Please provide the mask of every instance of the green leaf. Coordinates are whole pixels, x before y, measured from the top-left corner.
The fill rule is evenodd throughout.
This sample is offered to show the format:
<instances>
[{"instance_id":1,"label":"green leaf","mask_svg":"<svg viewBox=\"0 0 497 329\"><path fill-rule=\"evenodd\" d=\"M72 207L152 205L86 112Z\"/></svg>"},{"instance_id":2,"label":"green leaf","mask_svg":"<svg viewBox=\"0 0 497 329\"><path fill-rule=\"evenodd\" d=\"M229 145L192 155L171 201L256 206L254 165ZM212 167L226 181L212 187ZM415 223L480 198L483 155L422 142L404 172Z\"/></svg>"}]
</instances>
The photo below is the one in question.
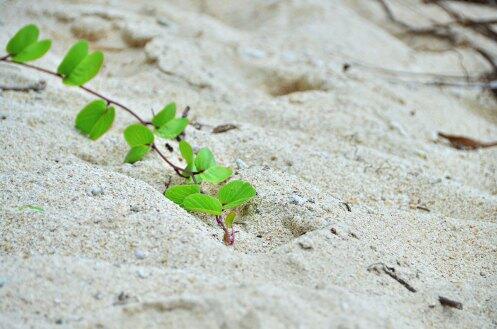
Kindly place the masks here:
<instances>
[{"instance_id":1,"label":"green leaf","mask_svg":"<svg viewBox=\"0 0 497 329\"><path fill-rule=\"evenodd\" d=\"M183 204L184 199L191 194L200 193L200 185L194 184L190 184L186 185L180 185L171 187L167 189L164 193L165 197L177 204L182 206Z\"/></svg>"},{"instance_id":2,"label":"green leaf","mask_svg":"<svg viewBox=\"0 0 497 329\"><path fill-rule=\"evenodd\" d=\"M96 140L107 132L111 127L113 123L115 116L115 108L113 107L108 107L105 112L99 119L95 124L93 128L90 132L89 135L90 139L95 140Z\"/></svg>"},{"instance_id":3,"label":"green leaf","mask_svg":"<svg viewBox=\"0 0 497 329\"><path fill-rule=\"evenodd\" d=\"M106 107L106 102L102 100L95 100L82 109L79 113L76 118L76 127L84 133L89 134L91 130L100 117L104 114Z\"/></svg>"},{"instance_id":4,"label":"green leaf","mask_svg":"<svg viewBox=\"0 0 497 329\"><path fill-rule=\"evenodd\" d=\"M124 132L124 137L128 144L132 147L143 145L151 145L154 141L154 136L152 132L145 126L141 124L134 124L127 127Z\"/></svg>"},{"instance_id":5,"label":"green leaf","mask_svg":"<svg viewBox=\"0 0 497 329\"><path fill-rule=\"evenodd\" d=\"M132 147L127 154L124 161L125 163L129 163L131 164L136 162L142 160L144 156L150 152L151 148L150 146L144 145L140 145L138 146Z\"/></svg>"},{"instance_id":6,"label":"green leaf","mask_svg":"<svg viewBox=\"0 0 497 329\"><path fill-rule=\"evenodd\" d=\"M184 140L183 140L179 142L179 147L181 155L182 155L186 162L188 166L192 167L193 166L194 158L193 150L190 144Z\"/></svg>"},{"instance_id":7,"label":"green leaf","mask_svg":"<svg viewBox=\"0 0 497 329\"><path fill-rule=\"evenodd\" d=\"M201 176L202 175L191 175L190 180L191 178L193 182L198 183L196 184L201 184L203 180ZM193 178L195 178L194 182L193 179ZM192 171L195 172L195 170Z\"/></svg>"},{"instance_id":8,"label":"green leaf","mask_svg":"<svg viewBox=\"0 0 497 329\"><path fill-rule=\"evenodd\" d=\"M37 26L33 24L29 24L20 29L9 41L6 47L6 51L11 55L14 56L20 53L27 47L36 42L39 36L39 30Z\"/></svg>"},{"instance_id":9,"label":"green leaf","mask_svg":"<svg viewBox=\"0 0 497 329\"><path fill-rule=\"evenodd\" d=\"M33 43L25 48L19 53L12 58L13 61L21 63L37 60L47 53L51 46L52 41L47 39Z\"/></svg>"},{"instance_id":10,"label":"green leaf","mask_svg":"<svg viewBox=\"0 0 497 329\"><path fill-rule=\"evenodd\" d=\"M216 162L213 154L210 149L206 148L202 148L198 153L195 160L195 165L198 171L202 172L211 167L216 165Z\"/></svg>"},{"instance_id":11,"label":"green leaf","mask_svg":"<svg viewBox=\"0 0 497 329\"><path fill-rule=\"evenodd\" d=\"M69 75L84 58L88 55L89 47L87 40L81 40L74 44L69 50L63 60L58 67L57 72L58 73L64 76Z\"/></svg>"},{"instance_id":12,"label":"green leaf","mask_svg":"<svg viewBox=\"0 0 497 329\"><path fill-rule=\"evenodd\" d=\"M34 205L25 205L17 208L22 211L25 210L32 210L32 211L41 213L45 211L44 210L42 207Z\"/></svg>"},{"instance_id":13,"label":"green leaf","mask_svg":"<svg viewBox=\"0 0 497 329\"><path fill-rule=\"evenodd\" d=\"M189 121L187 118L177 118L169 121L163 125L158 129L156 133L161 137L165 139L173 139L180 135L188 125Z\"/></svg>"},{"instance_id":14,"label":"green leaf","mask_svg":"<svg viewBox=\"0 0 497 329\"><path fill-rule=\"evenodd\" d=\"M113 107L107 108L106 102L102 100L97 100L90 103L80 111L76 118L76 128L82 132L83 134L88 135L91 139L96 140L111 128L115 115L115 110Z\"/></svg>"},{"instance_id":15,"label":"green leaf","mask_svg":"<svg viewBox=\"0 0 497 329\"><path fill-rule=\"evenodd\" d=\"M101 68L103 63L104 57L103 52L97 51L85 57L63 80L64 84L72 86L80 86L91 80L92 78L96 76Z\"/></svg>"},{"instance_id":16,"label":"green leaf","mask_svg":"<svg viewBox=\"0 0 497 329\"><path fill-rule=\"evenodd\" d=\"M195 193L190 195L183 200L183 206L186 210L190 211L197 212L214 215L220 215L222 211L222 206L218 199L214 198L214 197L199 193Z\"/></svg>"},{"instance_id":17,"label":"green leaf","mask_svg":"<svg viewBox=\"0 0 497 329\"><path fill-rule=\"evenodd\" d=\"M235 212L231 212L226 216L225 220L225 224L227 228L231 228L233 227L233 223L236 217L236 213Z\"/></svg>"},{"instance_id":18,"label":"green leaf","mask_svg":"<svg viewBox=\"0 0 497 329\"><path fill-rule=\"evenodd\" d=\"M153 125L157 128L159 128L174 118L175 118L176 114L176 104L174 103L169 103L157 114L153 117L152 122Z\"/></svg>"},{"instance_id":19,"label":"green leaf","mask_svg":"<svg viewBox=\"0 0 497 329\"><path fill-rule=\"evenodd\" d=\"M250 183L240 180L234 180L224 186L220 190L218 194L219 199L223 205L223 209L230 209L235 208L247 202L252 199L256 195L256 191L254 187Z\"/></svg>"},{"instance_id":20,"label":"green leaf","mask_svg":"<svg viewBox=\"0 0 497 329\"><path fill-rule=\"evenodd\" d=\"M232 173L232 169L230 168L219 166L213 166L208 169L201 174L195 177L201 177L203 181L209 182L210 183L217 184L222 182L231 177Z\"/></svg>"}]
</instances>

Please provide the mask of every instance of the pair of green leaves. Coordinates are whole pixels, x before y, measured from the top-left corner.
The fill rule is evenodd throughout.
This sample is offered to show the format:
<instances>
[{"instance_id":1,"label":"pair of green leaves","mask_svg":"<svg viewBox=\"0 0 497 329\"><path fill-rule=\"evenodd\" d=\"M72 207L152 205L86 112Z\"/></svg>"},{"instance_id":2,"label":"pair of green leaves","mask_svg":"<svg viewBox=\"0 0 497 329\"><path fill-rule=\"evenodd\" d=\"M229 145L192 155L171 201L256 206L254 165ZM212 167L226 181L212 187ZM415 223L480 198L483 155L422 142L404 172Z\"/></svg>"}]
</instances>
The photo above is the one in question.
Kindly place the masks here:
<instances>
[{"instance_id":1,"label":"pair of green leaves","mask_svg":"<svg viewBox=\"0 0 497 329\"><path fill-rule=\"evenodd\" d=\"M81 86L96 76L102 67L104 56L102 52L98 51L89 54L89 46L87 40L81 40L72 46L67 53L63 60L58 67L57 72L59 74L63 77L64 84L72 86Z\"/></svg>"},{"instance_id":2,"label":"pair of green leaves","mask_svg":"<svg viewBox=\"0 0 497 329\"><path fill-rule=\"evenodd\" d=\"M63 77L63 82L67 85L76 86L80 86L89 81L98 74L102 66L104 58L103 53L99 51L89 54L88 41L82 40L72 46L57 69L57 73ZM9 41L5 49L11 57L13 61L22 63L37 60L47 53L51 47L51 40L45 39L38 42L39 30L37 25L29 24L20 29Z\"/></svg>"},{"instance_id":3,"label":"pair of green leaves","mask_svg":"<svg viewBox=\"0 0 497 329\"><path fill-rule=\"evenodd\" d=\"M35 25L31 24L23 27L10 39L6 47L7 53L11 56L13 61L21 63L37 60L47 53L51 47L51 40L46 39L44 40L38 41L39 33L39 28Z\"/></svg>"},{"instance_id":4,"label":"pair of green leaves","mask_svg":"<svg viewBox=\"0 0 497 329\"><path fill-rule=\"evenodd\" d=\"M180 151L187 164L184 174L190 176L195 175L195 181L199 183L203 181L215 184L219 184L232 176L232 170L229 168L217 165L213 154L211 150L207 148L203 148L195 155L191 146L188 142L182 140L179 144ZM193 174L198 173L200 174Z\"/></svg>"},{"instance_id":5,"label":"pair of green leaves","mask_svg":"<svg viewBox=\"0 0 497 329\"><path fill-rule=\"evenodd\" d=\"M96 140L108 131L112 126L115 116L115 111L114 107L109 107L105 101L101 100L95 100L83 108L76 117L76 128L93 140Z\"/></svg>"},{"instance_id":6,"label":"pair of green leaves","mask_svg":"<svg viewBox=\"0 0 497 329\"><path fill-rule=\"evenodd\" d=\"M165 139L174 139L182 133L183 133L189 122L188 118L175 118L176 114L176 103L169 103L157 114L153 118L151 122L157 130L156 129L156 134L161 137Z\"/></svg>"},{"instance_id":7,"label":"pair of green leaves","mask_svg":"<svg viewBox=\"0 0 497 329\"><path fill-rule=\"evenodd\" d=\"M251 200L257 194L254 188L250 183L240 180L236 180L227 184L219 190L217 197L215 197L200 193L200 186L195 184L173 186L166 190L164 194L167 198L189 211L215 215L220 215L223 210L232 209L238 207Z\"/></svg>"},{"instance_id":8,"label":"pair of green leaves","mask_svg":"<svg viewBox=\"0 0 497 329\"><path fill-rule=\"evenodd\" d=\"M151 151L151 147L154 142L154 135L149 128L142 124L135 124L128 127L124 132L125 139L131 148L127 154L125 160L128 163L134 163L143 159L143 157ZM170 103L163 108L159 113L154 116L151 122L156 129L155 133L159 136L168 139L174 139L182 133L188 124L188 118L175 118L176 114L176 103Z\"/></svg>"},{"instance_id":9,"label":"pair of green leaves","mask_svg":"<svg viewBox=\"0 0 497 329\"><path fill-rule=\"evenodd\" d=\"M147 154L151 151L151 146L154 142L154 136L152 132L145 126L141 124L133 124L126 128L124 132L124 137L126 141L131 148L129 152L128 152L124 161L127 163L134 163L140 160Z\"/></svg>"}]
</instances>

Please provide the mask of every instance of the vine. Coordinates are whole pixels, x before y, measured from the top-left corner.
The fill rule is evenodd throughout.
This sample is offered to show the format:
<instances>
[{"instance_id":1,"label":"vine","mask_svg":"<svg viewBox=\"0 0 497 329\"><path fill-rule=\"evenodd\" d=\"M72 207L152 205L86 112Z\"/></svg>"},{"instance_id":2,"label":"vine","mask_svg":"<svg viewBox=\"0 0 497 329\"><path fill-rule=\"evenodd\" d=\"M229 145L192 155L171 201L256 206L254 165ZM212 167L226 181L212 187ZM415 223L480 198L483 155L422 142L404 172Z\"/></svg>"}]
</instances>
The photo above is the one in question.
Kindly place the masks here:
<instances>
[{"instance_id":1,"label":"vine","mask_svg":"<svg viewBox=\"0 0 497 329\"><path fill-rule=\"evenodd\" d=\"M140 161L149 153L153 151L179 176L186 180L186 184L168 187L164 193L165 197L189 211L213 215L216 223L224 232L224 244L233 245L235 241L235 232L233 226L236 215L235 210L255 197L256 191L250 183L240 180L233 180L220 187L216 196L206 195L202 190L202 183L218 185L227 181L232 175L232 169L218 164L210 148L202 148L196 154L188 142L181 138L189 122L186 115L176 118L176 103L169 103L149 121L144 119L134 111L121 103L85 86L92 79L98 74L103 64L104 56L100 50L90 53L88 41L84 40L79 41L70 48L57 69L53 71L27 63L41 58L50 50L52 42L48 39L38 41L39 31L37 25L29 24L20 29L9 41L6 47L7 55L0 57L1 62L26 67L61 79L65 85L76 87L98 98L85 106L78 114L75 121L75 126L78 131L92 140L97 140L111 129L116 114L115 107L120 108L135 118L138 122L127 127L124 131L124 138L130 148L123 162L132 163ZM157 147L156 138L179 141L180 153L188 165L184 168L173 163Z\"/></svg>"}]
</instances>

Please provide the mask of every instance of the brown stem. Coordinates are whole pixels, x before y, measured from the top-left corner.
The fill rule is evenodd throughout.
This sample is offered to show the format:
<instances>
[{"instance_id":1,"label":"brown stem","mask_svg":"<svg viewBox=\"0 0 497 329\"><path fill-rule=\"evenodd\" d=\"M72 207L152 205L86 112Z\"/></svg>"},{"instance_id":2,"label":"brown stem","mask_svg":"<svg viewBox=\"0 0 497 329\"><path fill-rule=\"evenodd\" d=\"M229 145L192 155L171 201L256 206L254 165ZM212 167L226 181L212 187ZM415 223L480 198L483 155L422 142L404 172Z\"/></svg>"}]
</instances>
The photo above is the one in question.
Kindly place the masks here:
<instances>
[{"instance_id":1,"label":"brown stem","mask_svg":"<svg viewBox=\"0 0 497 329\"><path fill-rule=\"evenodd\" d=\"M184 169L178 166L177 166L167 159L167 158L157 147L154 142L154 144L151 145L152 149L170 166L171 166L176 173L180 176L186 178L188 178L182 175L182 172Z\"/></svg>"},{"instance_id":2,"label":"brown stem","mask_svg":"<svg viewBox=\"0 0 497 329\"><path fill-rule=\"evenodd\" d=\"M99 93L84 86L79 86L80 89L84 90L89 93L104 100L109 104L113 104L119 107L127 112L138 120L141 124L145 125L148 123L136 114L136 113L126 106L118 102L108 98Z\"/></svg>"},{"instance_id":3,"label":"brown stem","mask_svg":"<svg viewBox=\"0 0 497 329\"><path fill-rule=\"evenodd\" d=\"M146 125L150 123L150 122L143 119L135 112L128 107L93 90L84 86L79 86L79 88L105 101L109 104L113 104L118 107L124 110L138 120L141 124ZM15 64L30 68L53 76L62 79L62 75L57 73L40 67L25 63L16 62L8 59L10 55L7 55L0 58L0 60L8 63ZM182 172L184 169L175 165L170 161L165 156L156 146L155 144L151 144L152 148L167 164L173 168L173 169L179 176L183 177Z\"/></svg>"}]
</instances>

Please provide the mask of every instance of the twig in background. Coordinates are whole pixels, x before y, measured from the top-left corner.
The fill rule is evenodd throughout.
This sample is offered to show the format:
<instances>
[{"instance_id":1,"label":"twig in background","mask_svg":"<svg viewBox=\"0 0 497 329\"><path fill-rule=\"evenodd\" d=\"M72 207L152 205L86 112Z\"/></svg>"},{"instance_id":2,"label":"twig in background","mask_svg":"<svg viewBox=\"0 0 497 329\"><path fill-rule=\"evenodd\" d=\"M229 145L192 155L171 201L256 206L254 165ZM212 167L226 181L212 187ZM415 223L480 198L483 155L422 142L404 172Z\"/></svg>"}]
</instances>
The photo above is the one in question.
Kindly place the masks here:
<instances>
[{"instance_id":1,"label":"twig in background","mask_svg":"<svg viewBox=\"0 0 497 329\"><path fill-rule=\"evenodd\" d=\"M371 265L366 269L370 272L374 270L374 271L378 272L382 271L389 276L398 282L408 290L411 292L415 293L417 290L408 283L403 279L398 276L395 272L395 268L391 267L389 267L383 263L376 263Z\"/></svg>"},{"instance_id":2,"label":"twig in background","mask_svg":"<svg viewBox=\"0 0 497 329\"><path fill-rule=\"evenodd\" d=\"M487 143L479 141L466 137L462 136L445 134L439 131L438 136L446 139L450 142L451 146L457 149L464 150L475 150L481 148L486 148L490 147L497 146L497 141L493 142L489 142Z\"/></svg>"},{"instance_id":3,"label":"twig in background","mask_svg":"<svg viewBox=\"0 0 497 329\"><path fill-rule=\"evenodd\" d=\"M460 81L447 82L446 78L452 79L455 77L445 77L441 75L438 77L443 81L437 81L421 82L417 81L412 83L439 86L444 86L465 88L490 89L497 98L497 64L495 58L486 50L474 44L471 40L452 29L455 25L468 28L481 35L497 42L497 32L494 31L492 25L497 23L497 19L477 20L468 18L458 13L439 0L425 0L424 3L429 4L434 4L446 12L454 20L447 23L435 23L426 28L415 28L396 18L392 10L386 0L377 0L389 20L403 30L402 34L422 35L426 35L445 40L449 42L454 47L467 48L471 49L481 55L488 63L491 67L491 71L484 74L476 79L468 77L465 79L470 82ZM495 5L494 1L462 0L453 0L483 5ZM414 75L410 73L404 73L398 72L399 74ZM399 80L407 83L410 81Z\"/></svg>"},{"instance_id":4,"label":"twig in background","mask_svg":"<svg viewBox=\"0 0 497 329\"><path fill-rule=\"evenodd\" d=\"M460 302L458 302L442 296L439 296L439 301L441 305L453 308L460 309L458 310L463 310L463 304Z\"/></svg>"},{"instance_id":5,"label":"twig in background","mask_svg":"<svg viewBox=\"0 0 497 329\"><path fill-rule=\"evenodd\" d=\"M24 86L2 85L0 85L0 90L5 91L13 91L24 92L33 91L38 92L43 91L46 87L47 84L45 80L39 80L38 82Z\"/></svg>"},{"instance_id":6,"label":"twig in background","mask_svg":"<svg viewBox=\"0 0 497 329\"><path fill-rule=\"evenodd\" d=\"M229 130L238 129L238 126L237 126L233 124L224 124L217 126L214 129L213 127L212 133L223 133L229 131Z\"/></svg>"}]
</instances>

